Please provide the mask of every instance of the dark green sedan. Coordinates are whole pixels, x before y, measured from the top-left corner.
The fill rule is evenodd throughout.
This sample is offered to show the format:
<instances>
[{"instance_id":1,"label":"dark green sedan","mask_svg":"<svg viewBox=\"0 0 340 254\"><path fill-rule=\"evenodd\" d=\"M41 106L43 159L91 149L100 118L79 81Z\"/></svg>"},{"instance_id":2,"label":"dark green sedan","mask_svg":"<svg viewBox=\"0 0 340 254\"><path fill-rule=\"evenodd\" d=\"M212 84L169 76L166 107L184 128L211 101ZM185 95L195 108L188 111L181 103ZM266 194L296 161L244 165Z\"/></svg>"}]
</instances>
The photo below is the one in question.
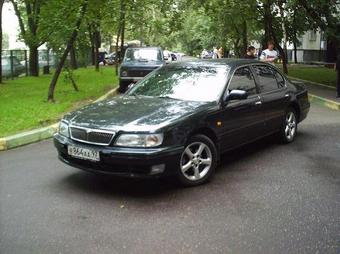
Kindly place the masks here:
<instances>
[{"instance_id":1,"label":"dark green sedan","mask_svg":"<svg viewBox=\"0 0 340 254\"><path fill-rule=\"evenodd\" d=\"M285 143L290 143L295 139L299 122L306 118L310 106L306 90L303 84L293 84L277 69L272 65L252 60L221 59L184 62L164 66L152 72L139 82L124 95L90 105L66 115L61 121L59 131L53 138L61 160L69 165L95 173L102 173L133 177L145 177L174 175L180 183L189 186L197 185L207 181L213 173L222 153L269 135L275 134Z\"/></svg>"}]
</instances>

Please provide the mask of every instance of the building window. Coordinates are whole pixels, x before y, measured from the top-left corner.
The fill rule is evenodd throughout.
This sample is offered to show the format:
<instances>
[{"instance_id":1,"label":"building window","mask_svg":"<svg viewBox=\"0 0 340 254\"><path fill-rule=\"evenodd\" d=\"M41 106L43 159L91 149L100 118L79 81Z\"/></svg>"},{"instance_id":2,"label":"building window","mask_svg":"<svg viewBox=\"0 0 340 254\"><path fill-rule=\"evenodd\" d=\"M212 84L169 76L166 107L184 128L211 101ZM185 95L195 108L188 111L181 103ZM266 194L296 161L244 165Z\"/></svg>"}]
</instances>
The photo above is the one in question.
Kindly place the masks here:
<instances>
[{"instance_id":1,"label":"building window","mask_svg":"<svg viewBox=\"0 0 340 254\"><path fill-rule=\"evenodd\" d=\"M312 41L316 41L316 31L311 30L313 31L309 31L309 40Z\"/></svg>"}]
</instances>

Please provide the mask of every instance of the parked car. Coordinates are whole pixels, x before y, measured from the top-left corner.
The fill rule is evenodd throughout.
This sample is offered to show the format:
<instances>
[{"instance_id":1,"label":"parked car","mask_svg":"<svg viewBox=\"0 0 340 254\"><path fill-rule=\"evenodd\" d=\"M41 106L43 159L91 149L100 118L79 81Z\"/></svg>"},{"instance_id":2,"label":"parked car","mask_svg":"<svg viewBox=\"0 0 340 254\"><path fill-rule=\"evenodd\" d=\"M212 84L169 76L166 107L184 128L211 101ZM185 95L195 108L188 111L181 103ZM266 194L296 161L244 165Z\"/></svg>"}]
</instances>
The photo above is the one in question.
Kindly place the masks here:
<instances>
[{"instance_id":1,"label":"parked car","mask_svg":"<svg viewBox=\"0 0 340 254\"><path fill-rule=\"evenodd\" d=\"M111 65L115 64L116 60L116 52L115 52L105 55L105 64Z\"/></svg>"},{"instance_id":2,"label":"parked car","mask_svg":"<svg viewBox=\"0 0 340 254\"><path fill-rule=\"evenodd\" d=\"M2 62L1 61L2 69L2 76L6 78L19 76L23 74L25 74L26 70L25 66L21 64L17 57L13 56L12 59L13 65L13 69L11 69L11 57L9 56L5 56L1 58Z\"/></svg>"},{"instance_id":3,"label":"parked car","mask_svg":"<svg viewBox=\"0 0 340 254\"><path fill-rule=\"evenodd\" d=\"M166 175L175 175L180 183L191 186L206 182L212 175L222 153L269 135L275 134L285 143L293 142L296 136L299 122L305 119L310 107L307 91L303 84L294 84L274 66L254 60L237 59L219 59L217 60L201 60L189 62L180 62L164 66L153 72L128 91L125 95L90 105L66 115L61 121L58 134L54 135L54 143L58 151L60 159L67 164L92 172L134 177L148 177Z\"/></svg>"},{"instance_id":4,"label":"parked car","mask_svg":"<svg viewBox=\"0 0 340 254\"><path fill-rule=\"evenodd\" d=\"M160 48L152 47L142 47L138 48L127 48L125 54L123 61L120 68L119 75L119 90L122 94L126 91L128 87L131 83L135 83L140 80L148 74L154 70L160 67L165 64L162 51Z\"/></svg>"}]
</instances>

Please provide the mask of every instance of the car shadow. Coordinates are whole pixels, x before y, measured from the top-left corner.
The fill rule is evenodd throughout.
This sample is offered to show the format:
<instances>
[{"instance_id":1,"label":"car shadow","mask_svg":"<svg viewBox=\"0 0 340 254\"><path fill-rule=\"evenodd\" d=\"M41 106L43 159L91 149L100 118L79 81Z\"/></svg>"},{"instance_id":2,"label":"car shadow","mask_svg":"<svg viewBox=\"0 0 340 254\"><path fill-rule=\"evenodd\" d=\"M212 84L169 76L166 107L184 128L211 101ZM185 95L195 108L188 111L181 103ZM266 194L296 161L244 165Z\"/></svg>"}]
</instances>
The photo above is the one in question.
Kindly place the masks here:
<instances>
[{"instance_id":1,"label":"car shadow","mask_svg":"<svg viewBox=\"0 0 340 254\"><path fill-rule=\"evenodd\" d=\"M80 170L61 179L62 182L72 189L76 189L86 193L101 196L111 196L142 198L155 198L164 196L176 192L176 191L187 192L195 191L195 188L184 188L175 183L174 178L136 179L119 177L108 175L98 175ZM246 159L257 156L262 153L270 152L273 149L280 146L275 136L270 136L221 155L221 159L216 171L215 178L224 175L228 176L230 172L248 170L233 166L241 162ZM204 190L214 185L214 178L211 182L197 187ZM298 139L304 139L307 134L299 133Z\"/></svg>"},{"instance_id":2,"label":"car shadow","mask_svg":"<svg viewBox=\"0 0 340 254\"><path fill-rule=\"evenodd\" d=\"M230 166L243 160L247 158L250 158L264 152L269 151L275 147L279 146L280 145L276 136L272 135L261 139L254 142L221 154L221 159L217 171L224 170L226 165ZM227 168L231 168L227 170L232 170L232 167Z\"/></svg>"},{"instance_id":3,"label":"car shadow","mask_svg":"<svg viewBox=\"0 0 340 254\"><path fill-rule=\"evenodd\" d=\"M108 175L98 175L82 171L77 172L69 175L61 180L71 188L76 188L82 191L90 194L94 194L102 196L123 196L144 197L154 197L158 195L162 195L172 191L180 187L172 183L171 183L170 179L160 178L150 179L128 178L114 176Z\"/></svg>"}]
</instances>

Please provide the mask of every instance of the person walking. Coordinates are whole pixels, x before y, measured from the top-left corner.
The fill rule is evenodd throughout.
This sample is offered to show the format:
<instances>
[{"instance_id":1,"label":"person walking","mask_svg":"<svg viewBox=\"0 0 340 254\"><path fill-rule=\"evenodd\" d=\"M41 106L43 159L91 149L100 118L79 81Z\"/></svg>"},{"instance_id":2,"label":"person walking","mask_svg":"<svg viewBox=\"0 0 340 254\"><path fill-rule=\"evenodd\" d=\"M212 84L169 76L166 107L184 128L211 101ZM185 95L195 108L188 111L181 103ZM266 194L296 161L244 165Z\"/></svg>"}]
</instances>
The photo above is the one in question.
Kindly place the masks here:
<instances>
[{"instance_id":1,"label":"person walking","mask_svg":"<svg viewBox=\"0 0 340 254\"><path fill-rule=\"evenodd\" d=\"M334 69L335 67L335 70L337 73L336 85L337 89L337 96L335 97L340 98L340 51L337 55L337 58L336 63Z\"/></svg>"},{"instance_id":2,"label":"person walking","mask_svg":"<svg viewBox=\"0 0 340 254\"><path fill-rule=\"evenodd\" d=\"M267 49L263 50L260 57L260 61L261 59L262 61L274 64L275 60L278 58L278 54L277 51L274 50L274 42L272 41L268 41L267 46L268 46Z\"/></svg>"},{"instance_id":3,"label":"person walking","mask_svg":"<svg viewBox=\"0 0 340 254\"><path fill-rule=\"evenodd\" d=\"M218 58L222 58L223 56L223 49L221 46L219 49L218 47L217 55L218 53Z\"/></svg>"},{"instance_id":4,"label":"person walking","mask_svg":"<svg viewBox=\"0 0 340 254\"><path fill-rule=\"evenodd\" d=\"M212 57L213 59L217 59L218 57L218 51L216 47L213 48L213 53Z\"/></svg>"},{"instance_id":5,"label":"person walking","mask_svg":"<svg viewBox=\"0 0 340 254\"><path fill-rule=\"evenodd\" d=\"M247 48L247 52L244 57L244 58L249 59L255 59L257 58L255 54L256 50L254 46L250 46Z\"/></svg>"}]
</instances>

